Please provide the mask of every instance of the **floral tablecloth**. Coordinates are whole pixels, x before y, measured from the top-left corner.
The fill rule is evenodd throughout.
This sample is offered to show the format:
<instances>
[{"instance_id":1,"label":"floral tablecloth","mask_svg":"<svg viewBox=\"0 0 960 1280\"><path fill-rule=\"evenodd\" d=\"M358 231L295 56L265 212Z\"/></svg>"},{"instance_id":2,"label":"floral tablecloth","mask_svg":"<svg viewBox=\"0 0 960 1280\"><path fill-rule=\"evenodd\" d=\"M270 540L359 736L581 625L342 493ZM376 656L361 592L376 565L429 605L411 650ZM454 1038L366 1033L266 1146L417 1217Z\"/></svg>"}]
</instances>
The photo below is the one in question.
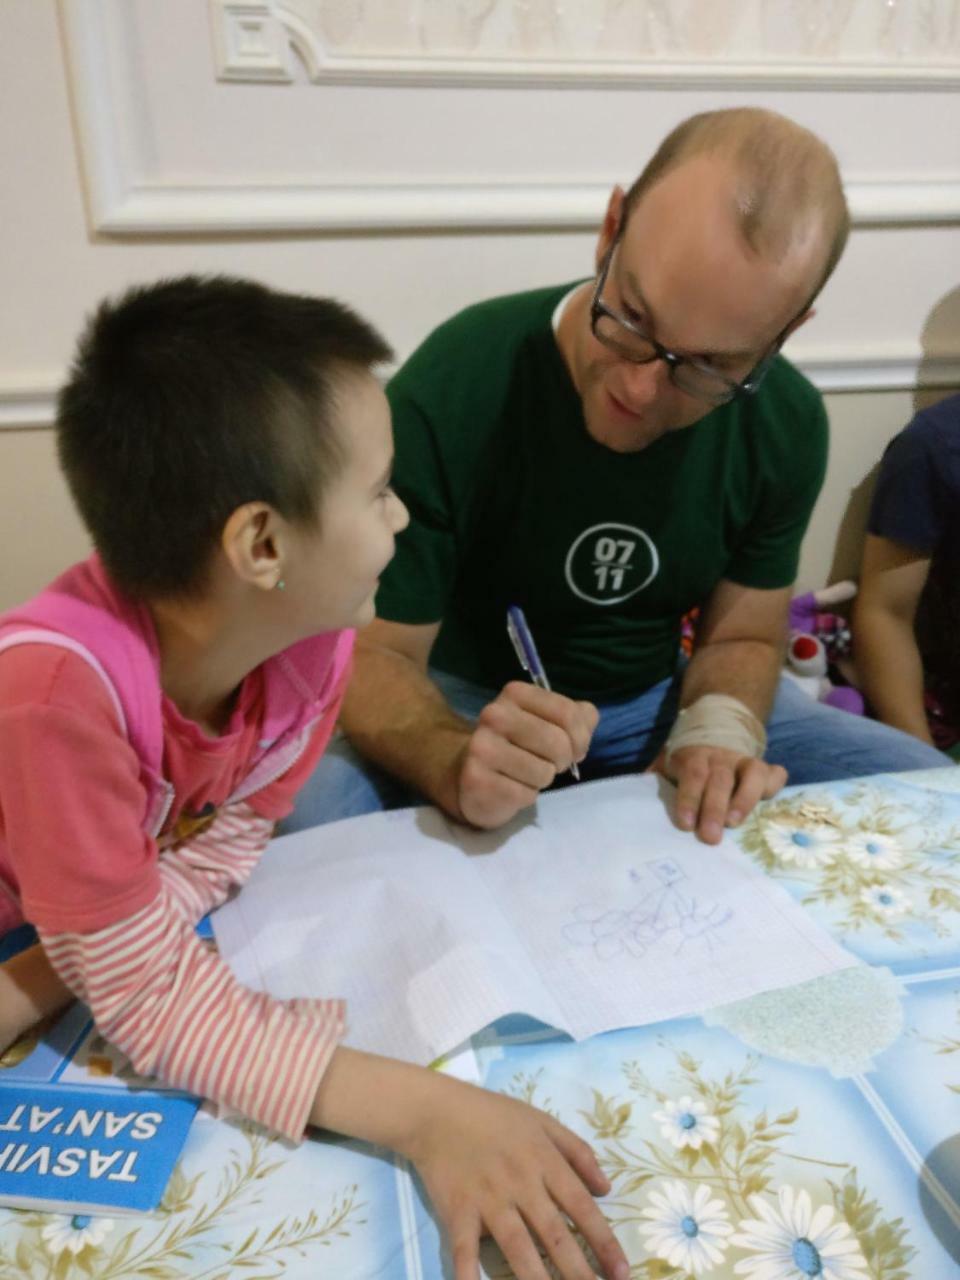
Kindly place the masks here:
<instances>
[{"instance_id":1,"label":"floral tablecloth","mask_svg":"<svg viewBox=\"0 0 960 1280\"><path fill-rule=\"evenodd\" d=\"M788 790L758 811L737 835L740 845L868 966L711 1013L602 1036L578 1045L522 1018L504 1020L476 1037L459 1064L490 1087L526 1098L553 1113L593 1143L614 1186L603 1207L642 1280L808 1280L955 1280L960 1274L960 768ZM316 1138L295 1149L267 1138L256 1128L199 1115L158 1216L84 1219L0 1209L0 1280L14 1277L178 1280L285 1279L294 1280L443 1280L447 1275L437 1231L413 1178L389 1154L347 1141ZM510 1275L491 1245L484 1260L491 1278Z\"/></svg>"}]
</instances>

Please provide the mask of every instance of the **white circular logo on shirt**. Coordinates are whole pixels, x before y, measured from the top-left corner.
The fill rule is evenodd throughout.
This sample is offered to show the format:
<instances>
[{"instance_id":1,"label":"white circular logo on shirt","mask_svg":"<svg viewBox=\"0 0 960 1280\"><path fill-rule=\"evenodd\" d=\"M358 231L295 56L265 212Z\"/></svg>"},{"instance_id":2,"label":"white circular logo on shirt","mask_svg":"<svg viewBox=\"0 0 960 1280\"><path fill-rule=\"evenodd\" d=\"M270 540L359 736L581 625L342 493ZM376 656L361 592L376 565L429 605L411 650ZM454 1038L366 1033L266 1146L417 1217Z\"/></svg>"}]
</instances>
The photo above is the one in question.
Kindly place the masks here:
<instances>
[{"instance_id":1,"label":"white circular logo on shirt","mask_svg":"<svg viewBox=\"0 0 960 1280\"><path fill-rule=\"evenodd\" d=\"M620 523L606 523L592 526L579 535L571 547L566 559L565 574L570 589L581 599L603 606L617 604L626 600L647 586L658 573L659 557L652 539L643 530Z\"/></svg>"}]
</instances>

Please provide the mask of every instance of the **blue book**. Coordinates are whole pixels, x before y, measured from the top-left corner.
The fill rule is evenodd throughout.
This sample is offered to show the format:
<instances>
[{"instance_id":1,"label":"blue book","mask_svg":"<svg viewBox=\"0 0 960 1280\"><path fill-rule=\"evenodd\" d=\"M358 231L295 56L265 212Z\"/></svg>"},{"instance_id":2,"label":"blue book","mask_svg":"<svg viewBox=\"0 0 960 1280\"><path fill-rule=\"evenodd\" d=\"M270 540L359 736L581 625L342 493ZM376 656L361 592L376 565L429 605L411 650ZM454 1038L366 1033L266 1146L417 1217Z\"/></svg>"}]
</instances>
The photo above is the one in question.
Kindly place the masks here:
<instances>
[{"instance_id":1,"label":"blue book","mask_svg":"<svg viewBox=\"0 0 960 1280\"><path fill-rule=\"evenodd\" d=\"M199 1098L138 1077L122 1054L99 1037L85 1007L75 1003L46 1030L29 1032L0 1056L0 1205L73 1213L148 1213L158 1208L199 1104Z\"/></svg>"}]
</instances>

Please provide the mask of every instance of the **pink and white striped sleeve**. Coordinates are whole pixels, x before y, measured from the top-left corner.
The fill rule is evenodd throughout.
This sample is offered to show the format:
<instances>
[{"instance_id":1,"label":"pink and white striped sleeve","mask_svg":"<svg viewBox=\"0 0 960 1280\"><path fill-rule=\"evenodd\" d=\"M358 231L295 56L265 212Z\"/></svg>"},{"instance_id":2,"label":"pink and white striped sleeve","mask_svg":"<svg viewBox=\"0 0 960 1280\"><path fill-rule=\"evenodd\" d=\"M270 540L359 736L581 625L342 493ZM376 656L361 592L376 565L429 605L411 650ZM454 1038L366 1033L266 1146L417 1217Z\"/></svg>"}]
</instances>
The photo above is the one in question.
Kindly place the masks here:
<instances>
[{"instance_id":1,"label":"pink and white striped sleeve","mask_svg":"<svg viewBox=\"0 0 960 1280\"><path fill-rule=\"evenodd\" d=\"M194 924L226 900L231 890L246 882L273 834L274 822L261 816L242 801L221 809L207 829L160 854L159 873L171 899L187 920Z\"/></svg>"},{"instance_id":2,"label":"pink and white striped sleeve","mask_svg":"<svg viewBox=\"0 0 960 1280\"><path fill-rule=\"evenodd\" d=\"M346 1027L343 1000L292 999L283 1002L240 985L221 958L197 938L189 921L165 884L151 905L124 919L91 933L39 932L47 955L62 980L89 1005L100 1032L128 1056L136 1070L227 1106L296 1142L303 1134L321 1077Z\"/></svg>"}]
</instances>

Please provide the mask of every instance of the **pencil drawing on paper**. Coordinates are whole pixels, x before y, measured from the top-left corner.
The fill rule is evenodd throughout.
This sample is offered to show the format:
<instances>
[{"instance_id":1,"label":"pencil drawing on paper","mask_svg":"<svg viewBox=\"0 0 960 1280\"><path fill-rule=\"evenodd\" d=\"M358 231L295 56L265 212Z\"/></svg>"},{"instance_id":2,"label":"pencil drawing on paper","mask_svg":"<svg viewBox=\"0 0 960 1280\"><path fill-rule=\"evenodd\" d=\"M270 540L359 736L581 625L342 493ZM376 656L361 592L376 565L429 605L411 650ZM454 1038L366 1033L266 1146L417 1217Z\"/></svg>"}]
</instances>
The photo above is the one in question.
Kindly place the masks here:
<instances>
[{"instance_id":1,"label":"pencil drawing on paper","mask_svg":"<svg viewBox=\"0 0 960 1280\"><path fill-rule=\"evenodd\" d=\"M611 907L590 903L579 904L573 909L574 920L564 925L562 931L567 942L575 946L591 947L598 960L608 962L622 956L642 957L650 950L666 951L678 956L694 943L710 953L722 943L734 914L732 909L693 894L685 883L687 874L672 858L660 858L642 863L639 869L629 869L632 905Z\"/></svg>"}]
</instances>

